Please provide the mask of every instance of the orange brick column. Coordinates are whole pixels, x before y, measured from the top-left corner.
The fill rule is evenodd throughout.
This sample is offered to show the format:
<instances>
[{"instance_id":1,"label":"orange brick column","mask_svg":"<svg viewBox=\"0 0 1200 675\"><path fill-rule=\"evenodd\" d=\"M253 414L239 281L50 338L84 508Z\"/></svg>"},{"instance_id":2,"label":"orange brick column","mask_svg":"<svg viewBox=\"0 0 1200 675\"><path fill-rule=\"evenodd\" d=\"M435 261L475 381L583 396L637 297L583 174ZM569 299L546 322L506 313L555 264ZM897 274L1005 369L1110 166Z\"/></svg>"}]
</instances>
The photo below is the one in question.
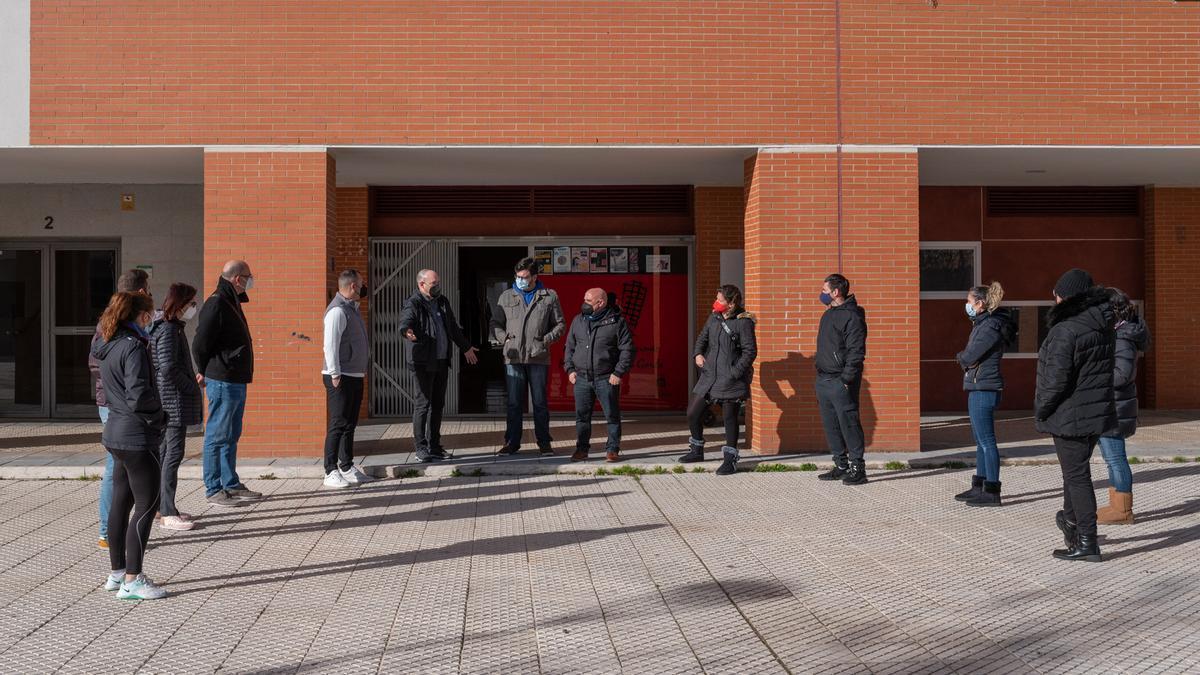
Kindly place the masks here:
<instances>
[{"instance_id":1,"label":"orange brick column","mask_svg":"<svg viewBox=\"0 0 1200 675\"><path fill-rule=\"evenodd\" d=\"M246 259L257 281L245 309L254 339L255 378L249 388L240 454L244 456L318 456L322 450L326 416L325 397L320 377L322 362L322 320L336 273L331 258L335 247L336 199L334 159L323 151L277 152L206 150L204 162L205 284L213 289L225 260Z\"/></svg>"},{"instance_id":2,"label":"orange brick column","mask_svg":"<svg viewBox=\"0 0 1200 675\"><path fill-rule=\"evenodd\" d=\"M336 189L337 219L334 256L336 272L351 268L356 269L362 274L367 276L366 280L369 286L373 287L368 268L369 257L368 252L369 245L368 230L368 187L341 187ZM366 419L369 415L369 375L364 384L364 396L359 419ZM369 311L370 297L360 301L360 311L369 329L370 325Z\"/></svg>"},{"instance_id":3,"label":"orange brick column","mask_svg":"<svg viewBox=\"0 0 1200 675\"><path fill-rule=\"evenodd\" d=\"M697 330L707 321L712 298L720 282L720 250L725 249L744 249L744 189L740 187L699 187L694 190L695 254L696 259L695 294Z\"/></svg>"},{"instance_id":4,"label":"orange brick column","mask_svg":"<svg viewBox=\"0 0 1200 675\"><path fill-rule=\"evenodd\" d=\"M850 153L843 155L842 228L842 266L839 271L837 160L834 153L800 153L765 150L746 162L747 198L745 228L747 304L758 316L757 330L759 350L752 396L753 414L750 430L755 452L827 451L813 388L817 326L824 308L818 298L823 278L830 273L840 271L851 281L851 290L867 311L869 334L861 404L868 449L878 451L914 451L920 448L918 209L917 153Z\"/></svg>"},{"instance_id":5,"label":"orange brick column","mask_svg":"<svg viewBox=\"0 0 1200 675\"><path fill-rule=\"evenodd\" d=\"M1195 263L1200 257L1200 188L1153 188L1146 189L1145 230L1146 254L1146 317L1151 333L1151 346L1145 358L1146 391L1141 396L1144 406L1165 409L1200 409L1200 363L1195 354L1200 342L1200 322L1190 300L1200 286L1200 267Z\"/></svg>"}]
</instances>

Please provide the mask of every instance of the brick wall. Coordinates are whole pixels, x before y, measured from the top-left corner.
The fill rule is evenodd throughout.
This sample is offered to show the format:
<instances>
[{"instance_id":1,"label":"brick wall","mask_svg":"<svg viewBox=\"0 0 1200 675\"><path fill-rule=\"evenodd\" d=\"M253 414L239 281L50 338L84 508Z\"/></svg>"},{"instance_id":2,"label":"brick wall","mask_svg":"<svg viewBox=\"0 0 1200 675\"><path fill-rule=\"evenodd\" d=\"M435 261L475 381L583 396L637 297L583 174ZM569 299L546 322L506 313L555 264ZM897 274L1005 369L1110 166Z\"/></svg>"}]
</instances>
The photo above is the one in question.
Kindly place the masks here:
<instances>
[{"instance_id":1,"label":"brick wall","mask_svg":"<svg viewBox=\"0 0 1200 675\"><path fill-rule=\"evenodd\" d=\"M1196 348L1200 341L1200 321L1191 301L1200 285L1200 267L1195 263L1200 257L1200 188L1153 188L1146 189L1146 316L1151 333L1151 347L1146 356L1146 390L1141 399L1146 406L1166 409L1200 409L1200 361L1196 357Z\"/></svg>"},{"instance_id":2,"label":"brick wall","mask_svg":"<svg viewBox=\"0 0 1200 675\"><path fill-rule=\"evenodd\" d=\"M837 189L836 155L765 152L746 162L747 196L745 231L748 307L758 315L759 353L752 392L754 412L751 431L756 452L827 450L813 391L815 346L818 324L824 309L817 298L825 275L838 270ZM919 355L917 154L845 154L843 184L842 272L851 280L852 291L868 313L869 333L862 399L862 415L870 449L878 450L919 450Z\"/></svg>"},{"instance_id":3,"label":"brick wall","mask_svg":"<svg viewBox=\"0 0 1200 675\"><path fill-rule=\"evenodd\" d=\"M359 144L566 143L750 144L827 143L835 141L835 0L778 1L648 0L604 2L380 2L325 0L297 3L292 0L165 3L154 0L71 2L32 0L30 131L32 144L269 143ZM1190 144L1200 142L1200 51L1195 48L1200 6L1167 0L1047 2L1043 0L976 0L972 2L841 0L842 103L846 141L864 143L999 143Z\"/></svg>"},{"instance_id":4,"label":"brick wall","mask_svg":"<svg viewBox=\"0 0 1200 675\"><path fill-rule=\"evenodd\" d=\"M337 219L336 234L333 246L334 267L338 273L345 269L356 269L365 276L368 286L374 288L369 276L368 255L369 247L368 230L369 210L368 187L343 187L336 190ZM369 408L369 391L370 375L365 379L363 403L360 409L360 418L367 418ZM360 312L370 329L370 297L360 301Z\"/></svg>"},{"instance_id":5,"label":"brick wall","mask_svg":"<svg viewBox=\"0 0 1200 675\"><path fill-rule=\"evenodd\" d=\"M330 260L336 203L334 159L323 152L205 152L204 159L205 287L214 288L223 263L230 259L246 259L257 281L245 310L254 340L255 379L249 388L241 453L250 456L318 455L323 443L326 413L320 374L322 362L322 317L329 298Z\"/></svg>"},{"instance_id":6,"label":"brick wall","mask_svg":"<svg viewBox=\"0 0 1200 675\"><path fill-rule=\"evenodd\" d=\"M695 301L697 330L709 317L709 307L720 283L720 250L725 249L742 249L744 245L744 231L743 224L745 215L744 188L727 188L697 187L694 192L695 244Z\"/></svg>"}]
</instances>

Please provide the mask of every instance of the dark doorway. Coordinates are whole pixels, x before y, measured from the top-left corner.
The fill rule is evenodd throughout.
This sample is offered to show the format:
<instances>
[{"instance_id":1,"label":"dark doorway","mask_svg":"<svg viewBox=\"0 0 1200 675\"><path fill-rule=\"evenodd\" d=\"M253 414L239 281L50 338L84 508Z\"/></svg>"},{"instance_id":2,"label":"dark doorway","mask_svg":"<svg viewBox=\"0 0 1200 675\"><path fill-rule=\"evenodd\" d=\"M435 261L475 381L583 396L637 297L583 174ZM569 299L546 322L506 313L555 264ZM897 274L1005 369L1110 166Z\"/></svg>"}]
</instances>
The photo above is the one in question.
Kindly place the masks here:
<instances>
[{"instance_id":1,"label":"dark doorway","mask_svg":"<svg viewBox=\"0 0 1200 675\"><path fill-rule=\"evenodd\" d=\"M459 279L460 320L469 340L480 348L478 366L461 366L459 381L459 414L503 415L505 408L505 372L503 356L498 346L493 346L489 326L491 312L501 293L512 285L515 263L530 254L525 246L475 247L460 245L459 250Z\"/></svg>"}]
</instances>

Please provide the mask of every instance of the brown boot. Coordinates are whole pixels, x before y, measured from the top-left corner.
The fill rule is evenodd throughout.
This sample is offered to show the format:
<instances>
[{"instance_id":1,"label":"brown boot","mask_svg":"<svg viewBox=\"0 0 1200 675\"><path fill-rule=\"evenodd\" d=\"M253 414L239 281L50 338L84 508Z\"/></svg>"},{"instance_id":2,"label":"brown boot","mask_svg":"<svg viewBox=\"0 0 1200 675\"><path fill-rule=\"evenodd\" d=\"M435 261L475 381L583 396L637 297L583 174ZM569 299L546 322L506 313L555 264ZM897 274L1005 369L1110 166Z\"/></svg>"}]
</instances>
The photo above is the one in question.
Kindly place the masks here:
<instances>
[{"instance_id":1,"label":"brown boot","mask_svg":"<svg viewBox=\"0 0 1200 675\"><path fill-rule=\"evenodd\" d=\"M1097 510L1097 523L1109 525L1114 524L1132 524L1134 520L1132 510L1132 493L1119 492L1109 487L1109 506L1104 507Z\"/></svg>"}]
</instances>

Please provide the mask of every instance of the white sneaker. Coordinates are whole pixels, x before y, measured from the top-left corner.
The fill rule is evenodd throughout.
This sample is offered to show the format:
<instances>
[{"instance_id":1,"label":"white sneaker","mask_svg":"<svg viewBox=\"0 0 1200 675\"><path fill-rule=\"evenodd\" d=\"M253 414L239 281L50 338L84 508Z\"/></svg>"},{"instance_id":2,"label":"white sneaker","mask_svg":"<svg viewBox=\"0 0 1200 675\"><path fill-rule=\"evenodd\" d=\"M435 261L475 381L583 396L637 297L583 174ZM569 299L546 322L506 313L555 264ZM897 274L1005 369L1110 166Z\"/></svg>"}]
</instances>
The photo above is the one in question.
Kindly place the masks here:
<instances>
[{"instance_id":1,"label":"white sneaker","mask_svg":"<svg viewBox=\"0 0 1200 675\"><path fill-rule=\"evenodd\" d=\"M167 530L184 531L192 530L195 525L194 522L182 518L178 516L164 516L160 523L160 527Z\"/></svg>"},{"instance_id":2,"label":"white sneaker","mask_svg":"<svg viewBox=\"0 0 1200 675\"><path fill-rule=\"evenodd\" d=\"M168 594L165 590L157 586L150 580L143 575L139 575L132 581L123 583L117 593L116 598L124 600L128 599L135 600L151 600L164 598Z\"/></svg>"},{"instance_id":3,"label":"white sneaker","mask_svg":"<svg viewBox=\"0 0 1200 675\"><path fill-rule=\"evenodd\" d=\"M372 481L372 478L363 472L361 470L357 465L352 465L351 469L347 471L343 471L339 470L341 477L347 482L352 485L356 485Z\"/></svg>"},{"instance_id":4,"label":"white sneaker","mask_svg":"<svg viewBox=\"0 0 1200 675\"><path fill-rule=\"evenodd\" d=\"M104 590L109 591L116 591L120 589L125 577L124 570L118 570L107 576L104 586Z\"/></svg>"},{"instance_id":5,"label":"white sneaker","mask_svg":"<svg viewBox=\"0 0 1200 675\"><path fill-rule=\"evenodd\" d=\"M340 471L334 470L327 474L324 480L324 487L331 488L347 488L351 485L343 476Z\"/></svg>"}]
</instances>

